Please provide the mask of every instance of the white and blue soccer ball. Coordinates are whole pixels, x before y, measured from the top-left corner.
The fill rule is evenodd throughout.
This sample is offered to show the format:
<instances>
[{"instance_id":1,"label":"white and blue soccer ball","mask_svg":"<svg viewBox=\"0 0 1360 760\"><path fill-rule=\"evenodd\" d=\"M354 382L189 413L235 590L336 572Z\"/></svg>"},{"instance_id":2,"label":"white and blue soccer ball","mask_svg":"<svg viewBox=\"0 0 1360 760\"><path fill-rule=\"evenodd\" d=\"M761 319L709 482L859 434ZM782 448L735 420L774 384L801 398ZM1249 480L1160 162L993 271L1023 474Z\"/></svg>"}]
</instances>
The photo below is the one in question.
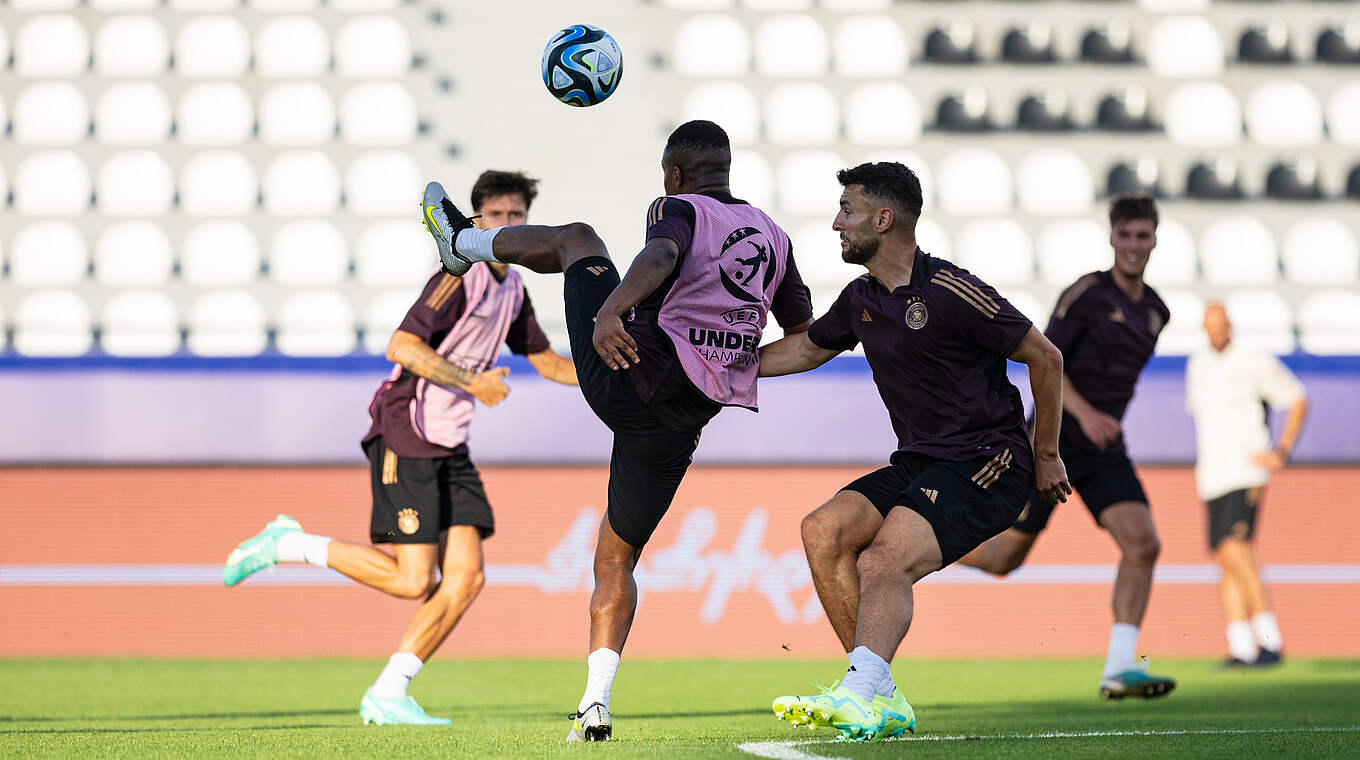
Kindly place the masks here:
<instances>
[{"instance_id":1,"label":"white and blue soccer ball","mask_svg":"<svg viewBox=\"0 0 1360 760\"><path fill-rule=\"evenodd\" d=\"M623 75L623 65L621 51L615 39L601 28L586 24L578 24L563 29L553 35L544 50L541 64L543 81L550 93L561 102L577 107L585 107L595 105L605 100L617 89Z\"/></svg>"}]
</instances>

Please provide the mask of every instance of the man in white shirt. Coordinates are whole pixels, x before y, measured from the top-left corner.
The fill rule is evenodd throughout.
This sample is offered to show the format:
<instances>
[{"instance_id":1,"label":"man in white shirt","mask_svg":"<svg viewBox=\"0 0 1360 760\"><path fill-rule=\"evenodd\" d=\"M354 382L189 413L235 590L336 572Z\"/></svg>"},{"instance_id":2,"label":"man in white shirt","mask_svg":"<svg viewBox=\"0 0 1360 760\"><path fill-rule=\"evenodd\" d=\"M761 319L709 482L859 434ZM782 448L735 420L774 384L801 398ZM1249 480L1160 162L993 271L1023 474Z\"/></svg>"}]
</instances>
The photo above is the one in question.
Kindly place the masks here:
<instances>
[{"instance_id":1,"label":"man in white shirt","mask_svg":"<svg viewBox=\"0 0 1360 760\"><path fill-rule=\"evenodd\" d=\"M1222 590L1230 655L1228 666L1275 664L1281 660L1282 641L1274 613L1269 610L1266 594L1250 547L1262 491L1272 472L1284 466L1300 432L1308 408L1303 385L1276 357L1231 342L1231 324L1222 305L1215 303L1208 306L1203 320L1210 346L1191 356L1187 368L1187 405L1197 429L1196 477L1198 494L1206 503L1209 517L1209 544L1223 570ZM1289 409L1286 425L1276 448L1271 449L1266 408Z\"/></svg>"}]
</instances>

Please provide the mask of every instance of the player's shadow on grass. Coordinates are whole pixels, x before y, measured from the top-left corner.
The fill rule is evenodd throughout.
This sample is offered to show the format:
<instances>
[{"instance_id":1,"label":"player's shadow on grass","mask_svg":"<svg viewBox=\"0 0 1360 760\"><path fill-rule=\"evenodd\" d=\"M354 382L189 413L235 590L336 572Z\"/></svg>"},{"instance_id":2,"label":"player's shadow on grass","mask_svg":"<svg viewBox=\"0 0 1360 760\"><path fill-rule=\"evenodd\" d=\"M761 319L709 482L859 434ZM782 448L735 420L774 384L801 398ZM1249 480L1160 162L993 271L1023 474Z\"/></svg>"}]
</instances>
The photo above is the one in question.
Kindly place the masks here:
<instances>
[{"instance_id":1,"label":"player's shadow on grass","mask_svg":"<svg viewBox=\"0 0 1360 760\"><path fill-rule=\"evenodd\" d=\"M332 710L237 712L222 712L164 715L117 715L95 716L65 716L61 717L39 716L32 717L14 716L0 716L0 725L7 723L32 723L85 721L89 722L100 721L167 721L269 718L293 718L354 715L355 711L351 709L336 709Z\"/></svg>"},{"instance_id":2,"label":"player's shadow on grass","mask_svg":"<svg viewBox=\"0 0 1360 760\"><path fill-rule=\"evenodd\" d=\"M211 731L248 732L314 729L336 729L334 724L291 724L287 725L260 725L233 727L207 726L197 728L185 727L135 728L79 728L57 729L0 729L0 735L53 734L126 734Z\"/></svg>"},{"instance_id":3,"label":"player's shadow on grass","mask_svg":"<svg viewBox=\"0 0 1360 760\"><path fill-rule=\"evenodd\" d=\"M673 719L696 718L724 717L760 716L771 715L770 707L758 709L748 709L721 711L669 712L663 713L622 713L614 716L623 719Z\"/></svg>"}]
</instances>

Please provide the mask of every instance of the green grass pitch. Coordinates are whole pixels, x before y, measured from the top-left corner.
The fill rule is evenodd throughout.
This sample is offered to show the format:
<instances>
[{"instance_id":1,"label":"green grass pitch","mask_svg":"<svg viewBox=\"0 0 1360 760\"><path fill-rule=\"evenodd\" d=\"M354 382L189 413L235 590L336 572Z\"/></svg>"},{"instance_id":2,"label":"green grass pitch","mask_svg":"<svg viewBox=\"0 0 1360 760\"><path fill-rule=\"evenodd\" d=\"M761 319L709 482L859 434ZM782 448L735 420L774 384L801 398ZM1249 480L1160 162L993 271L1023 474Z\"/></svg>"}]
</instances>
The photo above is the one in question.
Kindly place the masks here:
<instances>
[{"instance_id":1,"label":"green grass pitch","mask_svg":"<svg viewBox=\"0 0 1360 760\"><path fill-rule=\"evenodd\" d=\"M448 728L364 727L357 715L358 700L382 664L379 660L0 659L0 757L159 758L249 757L502 758L544 757L753 758L751 750L792 760L811 758L1234 758L1360 757L1360 661L1294 659L1270 671L1225 670L1207 660L1160 660L1154 669L1180 679L1178 690L1165 699L1104 704L1096 697L1095 660L898 660L893 671L918 713L915 737L869 745L831 743L832 732L796 730L772 717L768 703L780 693L806 693L810 679L829 683L840 675L844 660L625 659L614 691L615 741L605 745L568 745L563 742L585 673L584 660L433 660L411 690L431 713L455 719Z\"/></svg>"}]
</instances>

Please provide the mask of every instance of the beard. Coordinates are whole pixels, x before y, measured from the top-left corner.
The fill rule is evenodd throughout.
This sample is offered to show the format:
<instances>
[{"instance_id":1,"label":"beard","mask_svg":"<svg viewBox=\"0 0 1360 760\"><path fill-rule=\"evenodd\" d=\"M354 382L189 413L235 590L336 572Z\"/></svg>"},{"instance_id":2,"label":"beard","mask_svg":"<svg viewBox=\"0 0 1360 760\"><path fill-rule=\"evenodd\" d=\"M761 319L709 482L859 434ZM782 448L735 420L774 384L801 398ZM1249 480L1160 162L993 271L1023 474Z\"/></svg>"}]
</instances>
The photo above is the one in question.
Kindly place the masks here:
<instances>
[{"instance_id":1,"label":"beard","mask_svg":"<svg viewBox=\"0 0 1360 760\"><path fill-rule=\"evenodd\" d=\"M880 242L877 236L865 240L857 241L849 241L849 246L841 253L843 261L850 264L861 265L865 264L876 255L879 249Z\"/></svg>"}]
</instances>

